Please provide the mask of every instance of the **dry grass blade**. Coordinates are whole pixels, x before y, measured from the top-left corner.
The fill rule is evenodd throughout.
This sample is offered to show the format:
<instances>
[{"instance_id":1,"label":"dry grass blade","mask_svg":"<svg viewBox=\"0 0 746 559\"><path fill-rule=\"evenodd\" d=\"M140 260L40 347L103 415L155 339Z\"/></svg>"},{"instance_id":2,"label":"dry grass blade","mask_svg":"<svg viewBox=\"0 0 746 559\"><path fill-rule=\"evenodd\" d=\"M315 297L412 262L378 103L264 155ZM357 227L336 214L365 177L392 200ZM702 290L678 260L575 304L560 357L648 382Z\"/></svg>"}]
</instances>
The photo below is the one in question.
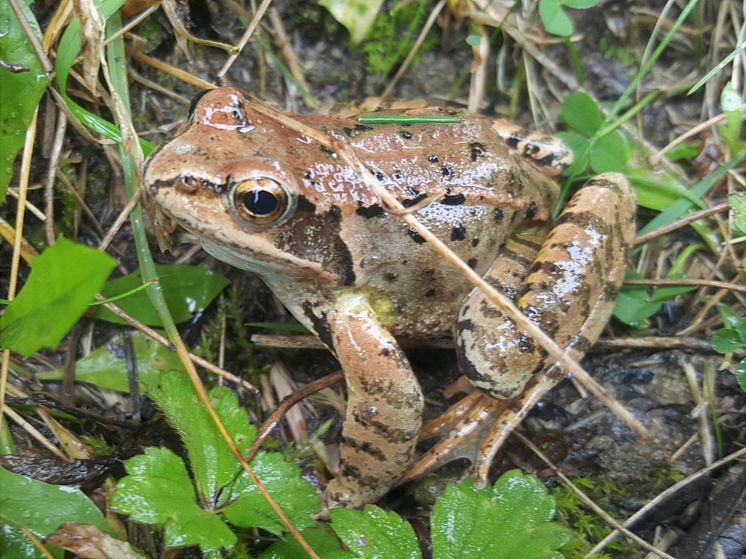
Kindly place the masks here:
<instances>
[{"instance_id":1,"label":"dry grass blade","mask_svg":"<svg viewBox=\"0 0 746 559\"><path fill-rule=\"evenodd\" d=\"M228 71L241 53L251 37L265 13L271 3L271 0L263 0L257 10L255 15L238 44L236 52L232 54L222 67L217 76L219 83L223 80Z\"/></svg>"},{"instance_id":2,"label":"dry grass blade","mask_svg":"<svg viewBox=\"0 0 746 559\"><path fill-rule=\"evenodd\" d=\"M706 218L730 210L730 205L726 202L688 215L674 222L643 235L638 236L634 242L635 246L645 243L660 236L670 233L698 220Z\"/></svg>"},{"instance_id":3,"label":"dry grass blade","mask_svg":"<svg viewBox=\"0 0 746 559\"><path fill-rule=\"evenodd\" d=\"M746 293L746 286L736 283L712 280L698 279L691 279L683 278L681 279L657 279L625 280L625 285L657 286L684 286L707 287L712 287L721 289L725 289L742 293Z\"/></svg>"},{"instance_id":4,"label":"dry grass blade","mask_svg":"<svg viewBox=\"0 0 746 559\"><path fill-rule=\"evenodd\" d=\"M573 360L548 336L530 321L515 305L510 299L495 289L458 257L437 237L413 215L406 213L406 209L398 199L377 182L366 166L362 164L350 146L319 131L304 125L270 107L257 102L254 109L295 131L302 133L337 153L341 160L350 166L392 213L397 213L402 220L433 246L437 253L459 270L470 282L477 287L500 309L513 319L519 327L537 341L548 353L550 357L574 375L577 381L596 397L635 432L645 439L653 438L648 430L604 388L597 383L578 363Z\"/></svg>"}]
</instances>

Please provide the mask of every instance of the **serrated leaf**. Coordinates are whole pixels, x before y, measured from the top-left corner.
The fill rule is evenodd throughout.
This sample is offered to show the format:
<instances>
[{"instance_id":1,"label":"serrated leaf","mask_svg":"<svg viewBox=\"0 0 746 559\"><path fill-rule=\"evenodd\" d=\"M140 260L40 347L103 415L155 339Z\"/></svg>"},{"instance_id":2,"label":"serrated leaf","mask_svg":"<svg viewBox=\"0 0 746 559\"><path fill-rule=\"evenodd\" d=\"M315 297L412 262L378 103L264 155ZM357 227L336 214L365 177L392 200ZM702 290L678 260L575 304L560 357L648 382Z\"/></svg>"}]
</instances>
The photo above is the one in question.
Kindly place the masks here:
<instances>
[{"instance_id":1,"label":"serrated leaf","mask_svg":"<svg viewBox=\"0 0 746 559\"><path fill-rule=\"evenodd\" d=\"M350 552L342 549L341 544L328 525L319 525L314 527L301 531L304 538L319 557L326 559L354 559L354 555ZM259 559L307 559L308 555L293 536L286 536L283 540L276 542L259 555Z\"/></svg>"},{"instance_id":2,"label":"serrated leaf","mask_svg":"<svg viewBox=\"0 0 746 559\"><path fill-rule=\"evenodd\" d=\"M263 453L258 454L251 463L251 467L264 486L277 502L293 524L300 529L311 526L314 522L313 515L319 512L321 504L319 495L309 482L302 478L298 467L285 461L279 453ZM282 534L286 528L265 498L251 481L246 473L242 472L235 484L231 487L229 499L234 502L222 509L227 519L236 526L261 528L275 534Z\"/></svg>"},{"instance_id":3,"label":"serrated leaf","mask_svg":"<svg viewBox=\"0 0 746 559\"><path fill-rule=\"evenodd\" d=\"M372 505L367 505L363 511L338 508L329 510L333 530L343 542L357 558L366 559L421 559L421 553L412 526L393 512L387 512L380 508Z\"/></svg>"},{"instance_id":4,"label":"serrated leaf","mask_svg":"<svg viewBox=\"0 0 746 559\"><path fill-rule=\"evenodd\" d=\"M101 512L89 498L78 488L45 483L0 468L0 520L13 526L27 529L42 539L53 532L64 522L74 522L94 525L108 533L113 532Z\"/></svg>"},{"instance_id":5,"label":"serrated leaf","mask_svg":"<svg viewBox=\"0 0 746 559\"><path fill-rule=\"evenodd\" d=\"M481 490L475 489L473 480L468 479L459 485L450 485L435 505L431 519L433 554L437 559L538 559L561 558L562 554L555 550L570 541L571 533L567 528L551 521L555 512L555 503L540 481L517 470L512 470L500 477L492 488Z\"/></svg>"},{"instance_id":6,"label":"serrated leaf","mask_svg":"<svg viewBox=\"0 0 746 559\"><path fill-rule=\"evenodd\" d=\"M559 0L539 0L539 14L545 29L548 33L563 37L567 37L571 35L573 31L572 23L569 17L563 10Z\"/></svg>"},{"instance_id":7,"label":"serrated leaf","mask_svg":"<svg viewBox=\"0 0 746 559\"><path fill-rule=\"evenodd\" d=\"M129 393L128 368L128 360L125 351L125 336L119 333L108 342L77 362L75 368L75 380L85 382L107 389ZM130 337L134 354L134 365L141 388L144 392L144 383L156 384L160 374L166 371L182 371L183 367L176 353L140 332L131 332ZM37 377L42 380L62 380L64 373L63 368L36 373Z\"/></svg>"},{"instance_id":8,"label":"serrated leaf","mask_svg":"<svg viewBox=\"0 0 746 559\"><path fill-rule=\"evenodd\" d=\"M588 94L581 92L576 92L569 95L564 101L560 109L559 118L569 127L584 135L589 137L599 130L604 122L604 118L603 114L595 102Z\"/></svg>"},{"instance_id":9,"label":"serrated leaf","mask_svg":"<svg viewBox=\"0 0 746 559\"><path fill-rule=\"evenodd\" d=\"M730 353L737 350L746 345L737 331L729 328L723 328L714 333L711 341L713 350L719 353L724 354Z\"/></svg>"},{"instance_id":10,"label":"serrated leaf","mask_svg":"<svg viewBox=\"0 0 746 559\"><path fill-rule=\"evenodd\" d=\"M612 171L622 171L625 169L628 156L626 138L617 130L615 130L599 138L592 143L590 151L590 164L593 171L597 173L602 173Z\"/></svg>"},{"instance_id":11,"label":"serrated leaf","mask_svg":"<svg viewBox=\"0 0 746 559\"><path fill-rule=\"evenodd\" d=\"M187 376L177 372L167 372L160 375L158 384L146 384L146 393L164 413L168 422L178 433L187 451L200 502L206 505L214 503L219 490L234 479L240 468L235 457L223 439L212 418L198 398ZM255 439L256 428L248 422L246 411L239 406L235 394L225 387L218 387L209 392L210 400L241 453L246 453Z\"/></svg>"},{"instance_id":12,"label":"serrated leaf","mask_svg":"<svg viewBox=\"0 0 746 559\"><path fill-rule=\"evenodd\" d=\"M736 367L735 377L742 391L746 392L746 359L742 359Z\"/></svg>"},{"instance_id":13,"label":"serrated leaf","mask_svg":"<svg viewBox=\"0 0 746 559\"><path fill-rule=\"evenodd\" d=\"M357 44L368 34L383 3L383 0L319 0L319 4L327 9L337 21L343 25L349 32L353 44Z\"/></svg>"},{"instance_id":14,"label":"serrated leaf","mask_svg":"<svg viewBox=\"0 0 746 559\"><path fill-rule=\"evenodd\" d=\"M162 291L175 322L180 323L189 320L193 313L203 311L212 301L230 282L227 278L213 271L195 266L174 264L172 265L156 265ZM117 301L117 305L128 313L149 326L162 326L160 319L147 294L143 289L127 297ZM139 272L134 272L125 276L108 282L102 291L103 297L110 298L132 291L143 283ZM125 324L123 320L104 307L97 307L94 317L120 324Z\"/></svg>"},{"instance_id":15,"label":"serrated leaf","mask_svg":"<svg viewBox=\"0 0 746 559\"><path fill-rule=\"evenodd\" d=\"M54 349L86 310L115 266L115 260L104 252L61 238L34 259L31 274L16 299L11 302L0 319L0 347L10 349L26 357L44 347Z\"/></svg>"},{"instance_id":16,"label":"serrated leaf","mask_svg":"<svg viewBox=\"0 0 746 559\"><path fill-rule=\"evenodd\" d=\"M741 235L746 235L746 195L740 194L732 194L728 196L728 201L734 213L734 223Z\"/></svg>"},{"instance_id":17,"label":"serrated leaf","mask_svg":"<svg viewBox=\"0 0 746 559\"><path fill-rule=\"evenodd\" d=\"M237 541L236 536L215 513L205 511L197 504L195 492L183 461L169 449L150 447L143 453L124 462L128 475L120 479L112 496L111 507L116 512L129 515L136 521L164 527L164 541L168 548L196 545L203 550L213 550L232 545Z\"/></svg>"},{"instance_id":18,"label":"serrated leaf","mask_svg":"<svg viewBox=\"0 0 746 559\"><path fill-rule=\"evenodd\" d=\"M0 205L4 202L8 184L13 173L13 164L17 154L24 145L26 129L41 98L50 81L40 64L32 46L12 8L10 2L5 1L0 3L0 59L23 70L18 72L12 72L5 69L0 70L0 90L2 94L0 105ZM29 1L18 2L31 31L37 38L41 39L39 26L34 15L28 7Z\"/></svg>"}]
</instances>

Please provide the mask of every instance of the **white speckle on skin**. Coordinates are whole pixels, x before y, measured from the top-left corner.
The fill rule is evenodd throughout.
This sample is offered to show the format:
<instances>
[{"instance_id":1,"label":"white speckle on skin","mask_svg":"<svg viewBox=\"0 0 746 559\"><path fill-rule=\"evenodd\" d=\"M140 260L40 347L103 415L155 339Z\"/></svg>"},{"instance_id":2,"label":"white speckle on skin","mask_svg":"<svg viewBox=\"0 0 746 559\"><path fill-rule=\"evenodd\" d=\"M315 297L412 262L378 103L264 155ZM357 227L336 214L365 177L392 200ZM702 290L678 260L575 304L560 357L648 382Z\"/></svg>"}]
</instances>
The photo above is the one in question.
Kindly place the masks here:
<instances>
[{"instance_id":1,"label":"white speckle on skin","mask_svg":"<svg viewBox=\"0 0 746 559\"><path fill-rule=\"evenodd\" d=\"M175 146L174 152L179 155L183 155L191 153L197 148L192 144L184 144L176 147Z\"/></svg>"}]
</instances>

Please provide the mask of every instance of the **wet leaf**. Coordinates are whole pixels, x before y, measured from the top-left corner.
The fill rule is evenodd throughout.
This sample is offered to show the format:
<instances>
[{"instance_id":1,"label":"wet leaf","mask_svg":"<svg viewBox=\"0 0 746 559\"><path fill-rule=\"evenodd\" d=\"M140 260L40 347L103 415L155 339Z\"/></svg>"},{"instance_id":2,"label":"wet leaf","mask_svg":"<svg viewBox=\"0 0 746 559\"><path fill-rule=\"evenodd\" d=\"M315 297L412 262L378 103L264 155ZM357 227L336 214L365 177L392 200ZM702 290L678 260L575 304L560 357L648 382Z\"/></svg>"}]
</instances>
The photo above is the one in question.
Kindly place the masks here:
<instances>
[{"instance_id":1,"label":"wet leaf","mask_svg":"<svg viewBox=\"0 0 746 559\"><path fill-rule=\"evenodd\" d=\"M556 550L571 539L571 531L559 524L551 521L555 513L555 502L540 481L517 470L512 470L500 477L494 485L483 490L476 489L472 480L468 479L459 485L450 485L435 505L431 519L433 557L440 559L546 559L564 557Z\"/></svg>"},{"instance_id":2,"label":"wet leaf","mask_svg":"<svg viewBox=\"0 0 746 559\"><path fill-rule=\"evenodd\" d=\"M393 512L387 512L380 508L372 505L367 505L363 511L338 508L329 510L332 527L344 544L348 547L355 557L363 559L421 559L421 553L413 530L410 524Z\"/></svg>"},{"instance_id":3,"label":"wet leaf","mask_svg":"<svg viewBox=\"0 0 746 559\"><path fill-rule=\"evenodd\" d=\"M199 497L202 503L213 503L219 489L233 481L240 468L235 457L222 438L212 418L198 398L186 374L174 372L168 372L161 375L157 384L146 384L147 394L164 413L169 424L177 431L183 442L188 454ZM248 422L246 411L239 406L235 394L225 387L219 387L210 391L210 398L212 403L239 450L245 455L255 438L256 428Z\"/></svg>"},{"instance_id":4,"label":"wet leaf","mask_svg":"<svg viewBox=\"0 0 746 559\"><path fill-rule=\"evenodd\" d=\"M0 61L14 65L18 72L0 68L0 89L3 93L0 105L0 205L5 199L7 187L13 172L13 163L25 140L25 133L41 97L50 81L49 76L44 72L24 31L11 7L10 2L2 1L0 7ZM32 12L27 6L30 2L23 0L18 3L21 7L25 18L35 36L41 38L39 26Z\"/></svg>"},{"instance_id":5,"label":"wet leaf","mask_svg":"<svg viewBox=\"0 0 746 559\"><path fill-rule=\"evenodd\" d=\"M28 529L38 537L43 538L54 531L65 522L74 522L94 525L108 533L112 532L102 513L84 493L75 487L47 484L0 468L0 520L15 527Z\"/></svg>"},{"instance_id":6,"label":"wet leaf","mask_svg":"<svg viewBox=\"0 0 746 559\"><path fill-rule=\"evenodd\" d=\"M105 345L100 347L76 363L76 380L96 385L102 388L129 393L128 368L124 344L126 338L121 334L115 336ZM130 336L134 353L134 365L142 391L145 382L157 383L159 373L167 371L179 371L183 369L177 354L173 351L139 332L132 332ZM42 380L62 380L64 373L63 368L37 373L37 377Z\"/></svg>"},{"instance_id":7,"label":"wet leaf","mask_svg":"<svg viewBox=\"0 0 746 559\"><path fill-rule=\"evenodd\" d=\"M120 479L112 496L111 507L116 512L129 515L136 521L164 527L164 541L168 548L196 545L203 550L212 550L231 545L237 541L236 536L215 513L204 510L198 505L193 487L185 466L181 459L168 449L151 447L146 449L144 454L136 456L126 461L125 465L128 475Z\"/></svg>"},{"instance_id":8,"label":"wet leaf","mask_svg":"<svg viewBox=\"0 0 746 559\"><path fill-rule=\"evenodd\" d=\"M55 348L86 310L115 266L115 261L104 252L61 238L34 259L31 274L16 299L11 302L0 319L0 347L7 348L27 357L41 348Z\"/></svg>"},{"instance_id":9,"label":"wet leaf","mask_svg":"<svg viewBox=\"0 0 746 559\"><path fill-rule=\"evenodd\" d=\"M343 25L349 32L353 44L357 44L368 34L383 3L383 0L319 0L319 4L327 9L337 21Z\"/></svg>"},{"instance_id":10,"label":"wet leaf","mask_svg":"<svg viewBox=\"0 0 746 559\"><path fill-rule=\"evenodd\" d=\"M736 367L735 377L742 391L746 392L746 359L742 359Z\"/></svg>"},{"instance_id":11,"label":"wet leaf","mask_svg":"<svg viewBox=\"0 0 746 559\"><path fill-rule=\"evenodd\" d=\"M185 322L190 319L193 313L203 311L212 301L230 282L227 278L215 272L196 266L173 264L173 265L156 265L162 290L175 323ZM145 290L140 290L127 297L117 301L117 305L131 315L149 326L162 326L161 321ZM132 291L142 284L142 278L139 272L134 272L125 276L108 282L102 291L104 297L111 298ZM120 324L126 324L123 320L104 307L97 307L94 317Z\"/></svg>"},{"instance_id":12,"label":"wet leaf","mask_svg":"<svg viewBox=\"0 0 746 559\"><path fill-rule=\"evenodd\" d=\"M735 330L724 328L714 332L711 343L714 350L719 353L724 354L730 353L737 350L746 345L746 342L741 337L739 333Z\"/></svg>"},{"instance_id":13,"label":"wet leaf","mask_svg":"<svg viewBox=\"0 0 746 559\"><path fill-rule=\"evenodd\" d=\"M301 475L298 467L285 461L279 453L259 453L251 463L252 469L269 492L280 505L283 511L295 526L300 529L310 526L314 523L313 517L320 509L320 497L316 491ZM235 484L231 487L230 500L237 499L223 509L227 519L236 526L261 528L275 534L282 534L286 528L265 498L243 471Z\"/></svg>"},{"instance_id":14,"label":"wet leaf","mask_svg":"<svg viewBox=\"0 0 746 559\"><path fill-rule=\"evenodd\" d=\"M342 550L341 544L328 525L320 525L301 531L304 538L317 554L325 559L351 559L355 557L351 552ZM308 554L298 543L296 539L291 536L287 536L282 540L273 544L260 555L258 559L308 559Z\"/></svg>"},{"instance_id":15,"label":"wet leaf","mask_svg":"<svg viewBox=\"0 0 746 559\"><path fill-rule=\"evenodd\" d=\"M7 524L0 522L0 557L11 559L47 559L45 555L40 552L29 538L19 529ZM63 559L64 550L48 546L48 550L51 552L54 559Z\"/></svg>"}]
</instances>

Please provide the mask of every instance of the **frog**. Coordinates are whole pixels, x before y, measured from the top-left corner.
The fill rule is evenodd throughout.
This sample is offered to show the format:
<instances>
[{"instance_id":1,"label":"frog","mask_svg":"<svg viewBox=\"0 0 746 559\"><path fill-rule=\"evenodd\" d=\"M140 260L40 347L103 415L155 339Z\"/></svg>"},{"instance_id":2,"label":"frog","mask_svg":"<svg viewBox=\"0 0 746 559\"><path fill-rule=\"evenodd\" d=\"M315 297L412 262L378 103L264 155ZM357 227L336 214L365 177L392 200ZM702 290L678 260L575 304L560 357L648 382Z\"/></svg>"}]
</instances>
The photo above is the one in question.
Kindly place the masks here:
<instances>
[{"instance_id":1,"label":"frog","mask_svg":"<svg viewBox=\"0 0 746 559\"><path fill-rule=\"evenodd\" d=\"M348 145L380 184L402 204L398 210L387 206L331 146L271 117L260 102L238 88L222 87L198 94L181 129L147 158L141 173L144 187L164 233L181 226L195 235L210 255L235 267L258 274L289 312L333 353L343 369L348 399L339 442L339 466L325 489L328 506L358 507L380 499L402 478L415 459L424 406L423 392L399 340L421 343L452 336L460 370L478 391L490 399L536 401L521 394L527 383L545 388L561 378L543 349L400 218L403 211L411 213L487 282L515 302L520 310L573 356L581 356L594 342L608 321L634 236L635 197L628 181L621 173L605 173L593 178L571 198L555 221L551 214L560 192L555 178L572 162L572 151L554 137L528 131L511 121L444 107L383 111L394 120L370 125L362 118L290 113L292 119ZM552 381L535 382L548 371L556 371Z\"/></svg>"}]
</instances>

